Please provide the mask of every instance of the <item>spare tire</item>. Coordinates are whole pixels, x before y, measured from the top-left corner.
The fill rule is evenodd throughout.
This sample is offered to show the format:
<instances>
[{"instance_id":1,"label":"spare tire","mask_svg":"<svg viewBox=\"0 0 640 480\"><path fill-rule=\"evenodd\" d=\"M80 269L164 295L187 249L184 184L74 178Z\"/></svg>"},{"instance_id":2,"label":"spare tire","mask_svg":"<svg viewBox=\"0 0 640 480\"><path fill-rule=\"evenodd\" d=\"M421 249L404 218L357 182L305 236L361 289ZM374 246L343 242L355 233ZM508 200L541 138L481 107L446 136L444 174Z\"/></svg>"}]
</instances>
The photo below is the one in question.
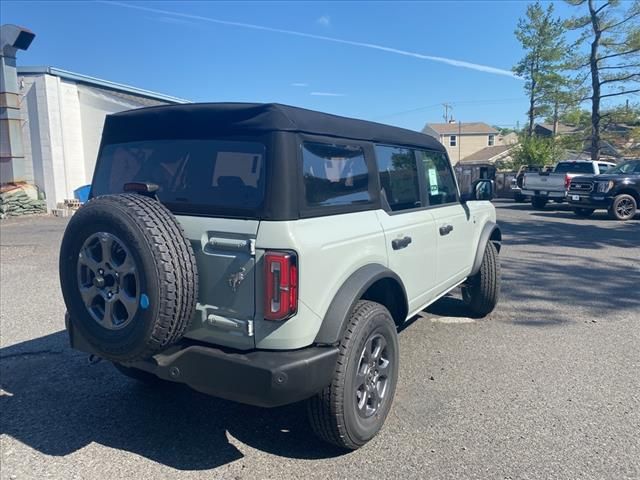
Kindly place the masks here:
<instances>
[{"instance_id":1,"label":"spare tire","mask_svg":"<svg viewBox=\"0 0 640 480\"><path fill-rule=\"evenodd\" d=\"M104 195L91 200L76 212L69 222L62 241L59 264L60 280L64 299L72 324L92 347L97 355L117 362L130 362L148 357L174 343L181 338L188 327L196 306L198 287L198 274L193 250L179 223L169 210L156 200L139 194Z\"/></svg>"}]
</instances>

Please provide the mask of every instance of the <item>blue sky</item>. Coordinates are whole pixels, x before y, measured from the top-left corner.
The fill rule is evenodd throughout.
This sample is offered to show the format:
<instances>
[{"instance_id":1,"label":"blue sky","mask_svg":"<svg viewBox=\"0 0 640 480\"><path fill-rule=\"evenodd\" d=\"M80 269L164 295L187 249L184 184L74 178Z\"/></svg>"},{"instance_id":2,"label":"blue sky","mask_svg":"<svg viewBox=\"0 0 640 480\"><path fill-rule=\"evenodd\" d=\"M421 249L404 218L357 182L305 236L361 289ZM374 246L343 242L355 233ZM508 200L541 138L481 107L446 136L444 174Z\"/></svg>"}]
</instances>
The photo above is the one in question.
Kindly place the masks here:
<instances>
[{"instance_id":1,"label":"blue sky","mask_svg":"<svg viewBox=\"0 0 640 480\"><path fill-rule=\"evenodd\" d=\"M4 1L0 4L2 23L15 23L31 29L38 35L28 51L19 53L18 65L48 65L197 101L237 101L280 102L338 114L379 121L413 129L421 129L426 122L442 122L443 102L453 103L454 117L461 121L481 121L506 126L524 123L527 106L522 81L508 74L523 53L513 34L517 19L525 13L527 2L296 2L123 2L119 4L103 2L28 2ZM558 3L557 11L565 15L571 7Z\"/></svg>"}]
</instances>

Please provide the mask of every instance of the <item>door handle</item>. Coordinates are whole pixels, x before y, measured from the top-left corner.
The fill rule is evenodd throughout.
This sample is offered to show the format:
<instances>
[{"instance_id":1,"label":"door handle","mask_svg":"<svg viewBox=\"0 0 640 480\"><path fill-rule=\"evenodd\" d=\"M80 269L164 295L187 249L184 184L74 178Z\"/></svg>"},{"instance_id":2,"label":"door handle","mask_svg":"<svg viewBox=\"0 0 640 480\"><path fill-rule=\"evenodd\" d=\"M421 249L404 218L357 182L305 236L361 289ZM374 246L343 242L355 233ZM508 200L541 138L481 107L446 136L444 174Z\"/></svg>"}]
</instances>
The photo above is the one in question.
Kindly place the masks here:
<instances>
[{"instance_id":1,"label":"door handle","mask_svg":"<svg viewBox=\"0 0 640 480\"><path fill-rule=\"evenodd\" d=\"M393 250L397 250L405 248L412 242L412 238L408 236L403 237L405 238L395 239L391 241Z\"/></svg>"},{"instance_id":2,"label":"door handle","mask_svg":"<svg viewBox=\"0 0 640 480\"><path fill-rule=\"evenodd\" d=\"M440 235L445 236L443 235L448 235L453 229L453 225L448 224L440 227L439 230Z\"/></svg>"}]
</instances>

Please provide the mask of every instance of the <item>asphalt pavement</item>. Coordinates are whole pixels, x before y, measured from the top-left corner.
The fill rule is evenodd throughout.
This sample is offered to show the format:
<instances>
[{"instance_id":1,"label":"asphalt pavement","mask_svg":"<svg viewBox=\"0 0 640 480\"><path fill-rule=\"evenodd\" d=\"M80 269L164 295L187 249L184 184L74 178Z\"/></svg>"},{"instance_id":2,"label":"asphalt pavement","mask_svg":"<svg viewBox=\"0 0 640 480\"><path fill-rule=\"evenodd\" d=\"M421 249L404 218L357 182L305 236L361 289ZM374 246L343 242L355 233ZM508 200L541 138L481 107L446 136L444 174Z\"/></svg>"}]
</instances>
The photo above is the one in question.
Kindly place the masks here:
<instances>
[{"instance_id":1,"label":"asphalt pavement","mask_svg":"<svg viewBox=\"0 0 640 480\"><path fill-rule=\"evenodd\" d=\"M310 432L302 405L265 410L208 397L178 385L152 390L120 375L107 361L89 366L86 355L69 349L64 330L64 310L57 274L58 251L66 220L48 217L2 220L0 231L0 479L134 479L399 478L444 479L640 479L640 217L628 222L611 221L601 212L588 219L578 219L565 207L552 205L544 211L535 211L528 205L497 200L498 218L504 233L504 245L500 256L503 274L501 303L490 317L480 320L468 319L457 294L445 297L406 325L400 333L401 375L392 411L381 434L361 450L346 454L320 442Z\"/></svg>"}]
</instances>

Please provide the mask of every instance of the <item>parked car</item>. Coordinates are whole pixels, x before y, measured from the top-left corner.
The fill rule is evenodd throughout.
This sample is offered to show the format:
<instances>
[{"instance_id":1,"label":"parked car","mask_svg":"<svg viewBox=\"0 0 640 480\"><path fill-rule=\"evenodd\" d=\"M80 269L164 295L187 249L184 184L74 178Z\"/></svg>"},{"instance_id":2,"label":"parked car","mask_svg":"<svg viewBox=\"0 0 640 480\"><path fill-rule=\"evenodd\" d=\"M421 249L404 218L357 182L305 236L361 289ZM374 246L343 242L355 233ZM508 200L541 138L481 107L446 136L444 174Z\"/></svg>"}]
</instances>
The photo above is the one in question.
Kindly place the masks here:
<instances>
[{"instance_id":1,"label":"parked car","mask_svg":"<svg viewBox=\"0 0 640 480\"><path fill-rule=\"evenodd\" d=\"M72 347L111 361L122 373L137 379L161 379L183 383L206 394L269 408L306 399L311 425L320 438L346 449L357 449L378 433L391 407L399 372L398 326L458 285L471 315L486 316L498 303L500 232L491 200L494 184L489 180L477 180L470 194L462 196L444 147L432 137L408 130L276 104L211 103L152 107L107 116L89 201L70 219L60 249L60 283L68 312L66 322Z\"/></svg>"},{"instance_id":2,"label":"parked car","mask_svg":"<svg viewBox=\"0 0 640 480\"><path fill-rule=\"evenodd\" d=\"M564 161L558 163L552 172L526 173L525 172L521 194L531 197L531 202L533 207L539 209L543 209L550 199L560 203L565 201L570 182L573 177L581 175L597 175L604 172L610 168L615 167L615 163L599 161Z\"/></svg>"},{"instance_id":3,"label":"parked car","mask_svg":"<svg viewBox=\"0 0 640 480\"><path fill-rule=\"evenodd\" d=\"M529 172L552 171L554 166L546 165L542 167L535 165L521 165L518 170L515 176L511 181L510 187L514 197L514 200L518 203L522 203L527 201L528 197L522 194L522 186L525 173Z\"/></svg>"},{"instance_id":4,"label":"parked car","mask_svg":"<svg viewBox=\"0 0 640 480\"><path fill-rule=\"evenodd\" d=\"M617 220L628 220L634 217L640 204L640 159L625 162L601 175L593 176L582 176L571 181L568 198L571 206L577 216L588 217L597 209L607 209L610 217Z\"/></svg>"}]
</instances>

